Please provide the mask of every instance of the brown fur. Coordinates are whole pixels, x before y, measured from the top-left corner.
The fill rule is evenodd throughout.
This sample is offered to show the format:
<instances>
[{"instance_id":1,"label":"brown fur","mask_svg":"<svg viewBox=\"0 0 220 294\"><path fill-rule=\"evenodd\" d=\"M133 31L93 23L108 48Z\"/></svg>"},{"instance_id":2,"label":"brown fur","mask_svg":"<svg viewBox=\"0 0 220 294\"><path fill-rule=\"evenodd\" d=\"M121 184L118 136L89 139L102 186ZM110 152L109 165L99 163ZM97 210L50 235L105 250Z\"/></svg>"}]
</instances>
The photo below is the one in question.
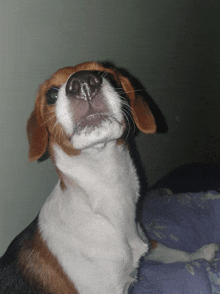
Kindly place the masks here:
<instances>
[{"instance_id":1,"label":"brown fur","mask_svg":"<svg viewBox=\"0 0 220 294\"><path fill-rule=\"evenodd\" d=\"M73 284L68 277L63 271L57 260L48 249L47 246L43 240L39 231L37 231L33 239L26 241L20 252L19 257L19 264L21 268L22 273L26 280L30 285L37 285L37 293L47 294L51 293L56 294L78 294L77 290L75 289Z\"/></svg>"}]
</instances>

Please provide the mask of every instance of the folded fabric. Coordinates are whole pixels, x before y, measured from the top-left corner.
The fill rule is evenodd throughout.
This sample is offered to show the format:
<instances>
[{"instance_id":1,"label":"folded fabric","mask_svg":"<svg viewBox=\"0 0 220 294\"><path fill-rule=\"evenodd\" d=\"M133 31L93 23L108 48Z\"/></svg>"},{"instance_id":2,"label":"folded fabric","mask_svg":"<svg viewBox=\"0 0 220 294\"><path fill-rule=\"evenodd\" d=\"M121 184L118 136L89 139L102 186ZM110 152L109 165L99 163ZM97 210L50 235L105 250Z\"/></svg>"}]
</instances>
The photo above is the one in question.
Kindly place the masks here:
<instances>
[{"instance_id":1,"label":"folded fabric","mask_svg":"<svg viewBox=\"0 0 220 294\"><path fill-rule=\"evenodd\" d=\"M144 202L142 220L149 237L158 241L169 247L191 252L196 250L206 244L211 243L220 243L220 194L214 190L207 192L160 196L159 193L151 193ZM202 259L187 263L181 262L166 264L145 260L143 257L140 263L139 277L138 281L130 290L130 294L196 294L203 294L220 293L220 253L217 253L216 258L210 262L208 262Z\"/></svg>"}]
</instances>

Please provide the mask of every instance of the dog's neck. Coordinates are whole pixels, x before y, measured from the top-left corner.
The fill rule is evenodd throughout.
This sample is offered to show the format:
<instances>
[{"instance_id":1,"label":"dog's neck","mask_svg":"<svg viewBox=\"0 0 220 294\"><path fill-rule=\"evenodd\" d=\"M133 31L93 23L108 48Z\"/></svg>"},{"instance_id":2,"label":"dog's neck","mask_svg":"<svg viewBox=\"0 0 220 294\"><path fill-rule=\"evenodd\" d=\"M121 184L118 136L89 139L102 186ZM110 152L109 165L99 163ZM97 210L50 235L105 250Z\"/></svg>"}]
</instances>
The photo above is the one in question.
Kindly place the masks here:
<instances>
[{"instance_id":1,"label":"dog's neck","mask_svg":"<svg viewBox=\"0 0 220 294\"><path fill-rule=\"evenodd\" d=\"M136 213L136 202L138 198L139 185L135 169L126 146L115 141L111 141L104 145L97 146L86 150L82 150L80 154L75 156L70 156L64 152L60 146L54 145L53 160L59 172L60 180L42 208L39 217L39 229L50 250L54 255L59 257L59 261L72 281L81 289L87 289L83 293L102 293L102 288L107 293L122 293L121 284L125 276L136 268L140 257L147 249L149 245L144 245L138 235L135 217ZM100 268L98 278L93 281L94 275L86 270L92 266ZM111 283L115 280L117 284L117 288L112 288ZM90 274L86 276L77 274L82 272ZM130 277L128 281L128 285L134 280ZM104 285L100 284L100 275L103 281ZM88 288L95 286L96 290ZM63 187L59 184L64 181Z\"/></svg>"},{"instance_id":2,"label":"dog's neck","mask_svg":"<svg viewBox=\"0 0 220 294\"><path fill-rule=\"evenodd\" d=\"M129 152L126 146L117 144L117 141L112 141L107 144L84 150L77 156L68 156L58 145L54 145L55 163L56 166L60 172L61 181L64 181L64 194L68 194L69 198L78 197L93 210L93 212L107 216L112 214L118 213L120 209L122 214L127 205L135 205L138 198L139 190L139 185L135 169L131 160Z\"/></svg>"}]
</instances>

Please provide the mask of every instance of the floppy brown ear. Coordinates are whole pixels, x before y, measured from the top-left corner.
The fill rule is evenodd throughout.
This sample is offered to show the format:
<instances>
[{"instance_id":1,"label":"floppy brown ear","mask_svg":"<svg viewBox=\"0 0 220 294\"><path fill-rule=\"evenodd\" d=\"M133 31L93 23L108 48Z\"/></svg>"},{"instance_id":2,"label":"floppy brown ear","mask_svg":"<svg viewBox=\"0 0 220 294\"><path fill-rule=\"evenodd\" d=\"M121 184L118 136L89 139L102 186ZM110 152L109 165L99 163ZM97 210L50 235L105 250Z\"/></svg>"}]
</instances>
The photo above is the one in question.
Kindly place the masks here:
<instances>
[{"instance_id":1,"label":"floppy brown ear","mask_svg":"<svg viewBox=\"0 0 220 294\"><path fill-rule=\"evenodd\" d=\"M130 104L132 111L132 116L139 130L145 133L155 133L156 131L156 123L153 115L147 103L142 96L137 94L135 91L128 78L120 75L120 78L121 84L126 94L129 98L130 100Z\"/></svg>"},{"instance_id":2,"label":"floppy brown ear","mask_svg":"<svg viewBox=\"0 0 220 294\"><path fill-rule=\"evenodd\" d=\"M45 125L41 122L39 122L39 117L35 108L27 122L27 133L29 144L29 150L28 157L31 162L36 160L40 158L46 152L48 144L48 132Z\"/></svg>"}]
</instances>

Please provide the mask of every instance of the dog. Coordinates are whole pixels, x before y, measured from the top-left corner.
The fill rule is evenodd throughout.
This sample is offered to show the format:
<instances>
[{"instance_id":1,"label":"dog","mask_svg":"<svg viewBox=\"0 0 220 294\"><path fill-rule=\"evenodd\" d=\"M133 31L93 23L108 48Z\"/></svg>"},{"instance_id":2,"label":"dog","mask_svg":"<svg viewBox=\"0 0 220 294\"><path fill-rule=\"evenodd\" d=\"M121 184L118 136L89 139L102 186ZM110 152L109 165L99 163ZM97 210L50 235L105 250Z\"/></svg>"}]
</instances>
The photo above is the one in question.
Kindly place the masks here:
<instances>
[{"instance_id":1,"label":"dog","mask_svg":"<svg viewBox=\"0 0 220 294\"><path fill-rule=\"evenodd\" d=\"M29 160L32 162L36 160L41 161L51 157L60 179L34 221L12 241L0 262L0 293L16 294L20 293L95 294L121 294L128 293L130 285L136 282L136 272L141 257L161 262L189 261L199 258L212 259L218 249L218 244L208 244L191 254L167 247L147 238L140 225L136 223L136 206L139 196L140 185L136 170L130 155L129 137L133 135L131 130L134 126L144 133L156 133L155 119L144 97L144 89L135 89L134 81L128 73L107 63L87 62L76 66L60 69L40 86L35 103L35 107L27 123L27 131L29 143Z\"/></svg>"}]
</instances>

